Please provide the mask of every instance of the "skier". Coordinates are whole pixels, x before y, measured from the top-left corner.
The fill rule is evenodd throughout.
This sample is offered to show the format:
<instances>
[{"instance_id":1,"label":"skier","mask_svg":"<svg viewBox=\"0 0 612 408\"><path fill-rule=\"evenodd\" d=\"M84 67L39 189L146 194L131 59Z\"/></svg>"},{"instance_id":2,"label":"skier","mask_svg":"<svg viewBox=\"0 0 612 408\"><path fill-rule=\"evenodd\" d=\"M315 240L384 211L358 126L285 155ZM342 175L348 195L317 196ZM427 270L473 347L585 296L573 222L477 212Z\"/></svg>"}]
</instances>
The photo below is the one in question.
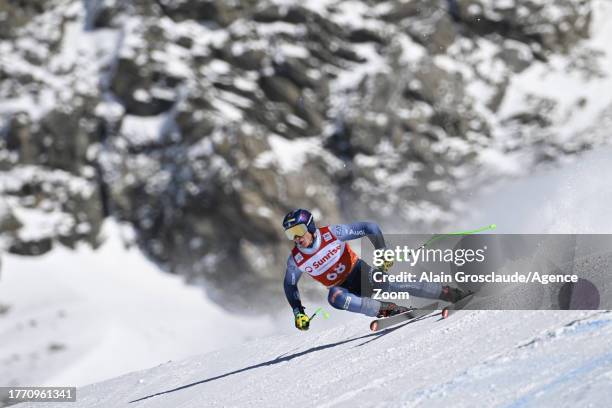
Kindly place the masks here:
<instances>
[{"instance_id":1,"label":"skier","mask_svg":"<svg viewBox=\"0 0 612 408\"><path fill-rule=\"evenodd\" d=\"M305 313L300 299L297 283L304 271L328 288L328 302L335 308L363 314L368 316L387 317L408 311L408 308L389 302L383 302L362 295L362 275L367 276L370 283L375 269L359 258L346 241L368 236L375 249L385 249L385 242L380 226L371 222L359 222L316 227L312 214L303 208L291 211L284 217L283 224L286 236L296 244L288 258L284 281L284 290L288 301L293 310L296 328L300 330L309 330L309 318ZM468 295L459 289L441 285L440 283L420 282L416 283L384 283L381 288L385 291L405 291L413 296L438 299L454 303ZM387 273L393 262L385 262L383 266L377 269Z\"/></svg>"}]
</instances>

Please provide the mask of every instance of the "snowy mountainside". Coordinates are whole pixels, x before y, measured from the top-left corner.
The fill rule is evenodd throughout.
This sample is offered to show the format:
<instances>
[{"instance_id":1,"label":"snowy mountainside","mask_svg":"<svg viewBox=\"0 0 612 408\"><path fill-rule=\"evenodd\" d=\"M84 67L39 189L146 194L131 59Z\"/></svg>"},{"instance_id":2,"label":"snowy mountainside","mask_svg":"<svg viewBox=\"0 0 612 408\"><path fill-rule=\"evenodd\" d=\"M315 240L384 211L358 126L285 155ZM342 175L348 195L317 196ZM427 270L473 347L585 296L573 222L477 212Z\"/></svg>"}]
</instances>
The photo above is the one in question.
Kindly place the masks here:
<instances>
[{"instance_id":1,"label":"snowy mountainside","mask_svg":"<svg viewBox=\"0 0 612 408\"><path fill-rule=\"evenodd\" d=\"M108 220L103 226L100 247L96 250L80 245L73 251L63 248L56 248L42 256L26 258L14 255L5 255L0 283L0 309L6 308L0 315L0 378L4 387L30 384L47 385L68 383L80 386L173 359L181 358L233 344L240 344L254 337L280 332L271 315L255 316L245 311L241 316L233 315L204 295L201 289L185 283L183 278L164 273L136 248L131 227Z\"/></svg>"},{"instance_id":2,"label":"snowy mountainside","mask_svg":"<svg viewBox=\"0 0 612 408\"><path fill-rule=\"evenodd\" d=\"M254 288L278 293L277 271L282 269L286 247L277 222L289 207L310 207L322 223L377 217L384 227L412 226L424 231L451 220L455 196L495 177L525 173L539 164L608 143L610 135L593 126L609 116L608 86L610 2L601 0L511 1L457 0L449 10L446 1L223 1L142 1L36 0L21 8L0 1L0 170L7 179L20 178L21 184L0 182L0 194L8 209L0 218L0 230L5 247L14 254L40 255L58 244L70 247L85 240L95 247L102 220L111 215L131 223L138 233L140 247L165 269L198 281L205 276L210 287L223 288L228 274ZM82 188L71 188L77 179Z\"/></svg>"}]
</instances>

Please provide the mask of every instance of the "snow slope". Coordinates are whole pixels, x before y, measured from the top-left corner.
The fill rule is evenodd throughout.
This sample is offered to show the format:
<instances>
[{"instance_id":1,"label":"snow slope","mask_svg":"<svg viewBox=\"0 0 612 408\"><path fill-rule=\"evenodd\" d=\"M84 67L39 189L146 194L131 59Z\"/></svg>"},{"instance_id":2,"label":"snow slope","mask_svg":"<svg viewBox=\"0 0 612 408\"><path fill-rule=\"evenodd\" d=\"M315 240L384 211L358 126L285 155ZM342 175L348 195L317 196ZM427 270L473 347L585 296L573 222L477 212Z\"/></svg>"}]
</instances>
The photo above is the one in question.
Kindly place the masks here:
<instances>
[{"instance_id":1,"label":"snow slope","mask_svg":"<svg viewBox=\"0 0 612 408\"><path fill-rule=\"evenodd\" d=\"M365 323L348 325L321 332L315 328L310 332L271 338L181 361L164 364L149 370L131 373L108 381L78 389L76 407L94 407L317 406L506 406L511 407L534 406L607 406L612 379L612 356L607 339L612 335L612 314L608 312L578 312L556 313L544 311L521 312L467 311L441 322L436 316L377 334L368 334ZM46 407L54 404L24 404L23 407Z\"/></svg>"},{"instance_id":2,"label":"snow slope","mask_svg":"<svg viewBox=\"0 0 612 408\"><path fill-rule=\"evenodd\" d=\"M106 221L103 233L105 241L97 251L82 245L74 251L60 247L40 257L3 256L3 266L0 278L0 303L10 307L7 313L0 315L0 385L51 384L67 384L82 385L154 365L161 362L213 350L218 347L243 343L254 336L278 332L270 317L237 316L229 314L206 297L202 289L184 283L183 278L162 272L156 265L148 261L137 248L123 245L130 242L130 230L112 221Z\"/></svg>"}]
</instances>

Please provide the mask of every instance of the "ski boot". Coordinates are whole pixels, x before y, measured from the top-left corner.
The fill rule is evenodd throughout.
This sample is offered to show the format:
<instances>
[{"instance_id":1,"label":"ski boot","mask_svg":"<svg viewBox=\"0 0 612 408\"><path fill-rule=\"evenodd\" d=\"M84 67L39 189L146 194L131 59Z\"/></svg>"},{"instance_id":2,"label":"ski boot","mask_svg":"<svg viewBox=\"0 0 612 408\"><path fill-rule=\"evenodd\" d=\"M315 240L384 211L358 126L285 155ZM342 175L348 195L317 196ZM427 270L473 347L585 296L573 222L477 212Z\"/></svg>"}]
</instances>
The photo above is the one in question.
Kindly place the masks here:
<instances>
[{"instance_id":1,"label":"ski boot","mask_svg":"<svg viewBox=\"0 0 612 408\"><path fill-rule=\"evenodd\" d=\"M458 288L447 286L443 286L439 298L441 300L452 303L455 303L464 298L472 294L472 292L468 291L464 291Z\"/></svg>"},{"instance_id":2,"label":"ski boot","mask_svg":"<svg viewBox=\"0 0 612 408\"><path fill-rule=\"evenodd\" d=\"M378 318L384 318L392 316L412 310L407 307L397 305L391 302L380 302L381 304L379 311L377 315Z\"/></svg>"}]
</instances>

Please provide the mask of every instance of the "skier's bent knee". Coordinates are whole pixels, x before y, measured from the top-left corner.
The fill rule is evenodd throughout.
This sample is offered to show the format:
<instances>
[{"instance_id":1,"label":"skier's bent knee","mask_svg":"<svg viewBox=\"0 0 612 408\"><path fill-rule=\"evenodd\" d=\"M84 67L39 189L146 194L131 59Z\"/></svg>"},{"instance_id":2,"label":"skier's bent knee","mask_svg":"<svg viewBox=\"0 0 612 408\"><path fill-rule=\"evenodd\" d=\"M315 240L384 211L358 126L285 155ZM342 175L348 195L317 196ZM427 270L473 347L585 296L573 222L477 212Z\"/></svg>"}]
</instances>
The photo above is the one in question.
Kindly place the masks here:
<instances>
[{"instance_id":1,"label":"skier's bent knee","mask_svg":"<svg viewBox=\"0 0 612 408\"><path fill-rule=\"evenodd\" d=\"M345 308L344 306L347 299L347 294L345 289L338 287L332 287L329 291L328 297L328 301L331 306L337 309L344 310Z\"/></svg>"}]
</instances>

